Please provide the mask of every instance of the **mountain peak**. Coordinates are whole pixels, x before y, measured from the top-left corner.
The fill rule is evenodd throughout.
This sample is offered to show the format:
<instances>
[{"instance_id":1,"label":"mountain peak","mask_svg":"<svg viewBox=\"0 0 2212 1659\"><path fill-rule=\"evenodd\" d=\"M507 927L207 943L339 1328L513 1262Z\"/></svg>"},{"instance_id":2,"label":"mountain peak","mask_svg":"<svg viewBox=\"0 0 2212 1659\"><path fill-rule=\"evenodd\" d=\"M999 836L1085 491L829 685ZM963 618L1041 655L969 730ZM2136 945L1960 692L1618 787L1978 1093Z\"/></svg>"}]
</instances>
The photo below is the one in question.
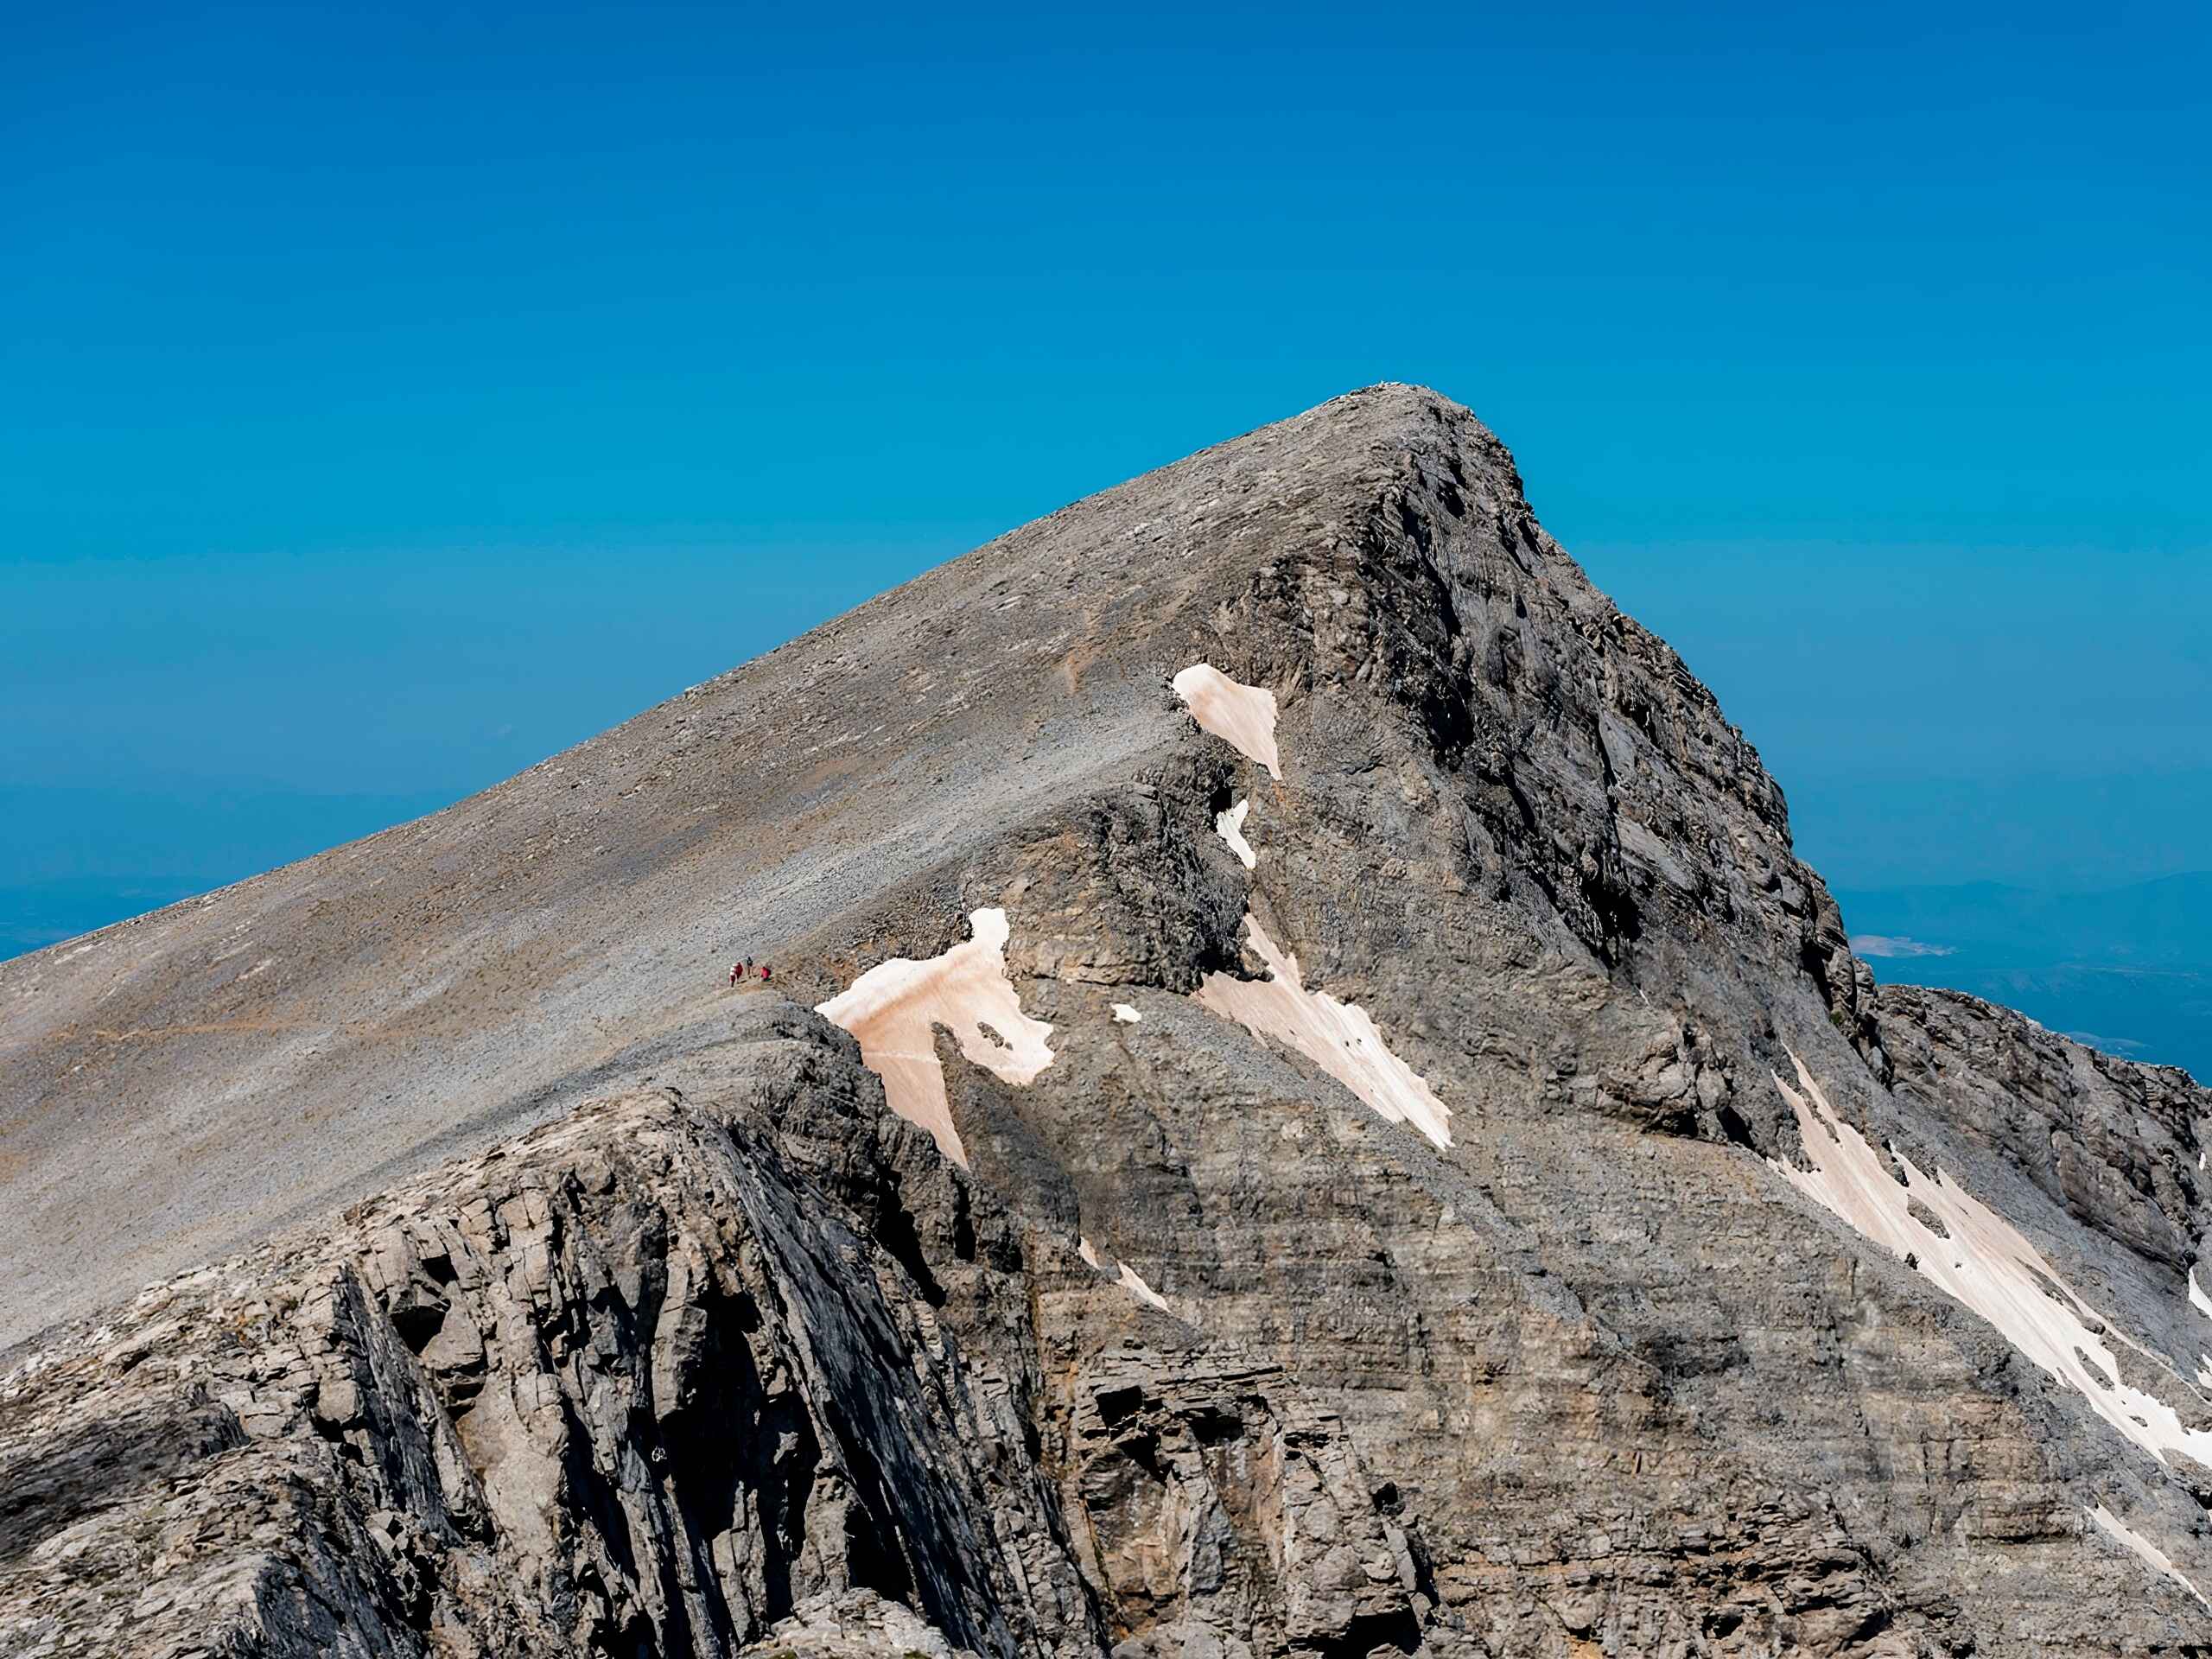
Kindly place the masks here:
<instances>
[{"instance_id":1,"label":"mountain peak","mask_svg":"<svg viewBox=\"0 0 2212 1659\"><path fill-rule=\"evenodd\" d=\"M0 1550L0 1619L114 1632L140 1651L223 1635L243 1651L494 1654L884 1651L1024 1656L1758 1650L1865 1659L1927 1650L2143 1651L2202 1645L2212 1557L2196 1529L2212 1443L2195 1251L2211 1095L1959 998L1876 988L1820 878L1793 855L1780 789L1680 657L1600 595L1531 514L1510 454L1468 410L1421 387L1367 387L1062 508L442 814L0 969L0 1339L33 1351L0 1384L0 1471L24 1545Z\"/></svg>"},{"instance_id":2,"label":"mountain peak","mask_svg":"<svg viewBox=\"0 0 2212 1659\"><path fill-rule=\"evenodd\" d=\"M1629 956L1638 869L1709 887L1649 824L1682 821L1687 801L1760 869L1792 870L1777 791L1677 658L1613 613L1534 520L1505 448L1463 407L1422 387L1389 383L1352 392L1062 508L448 810L88 938L0 965L0 1084L38 1107L10 1137L16 1164L0 1240L35 1290L0 1318L0 1343L79 1297L113 1294L448 1150L523 1128L715 1034L724 954L774 957L792 995L823 1001L875 950L926 957L997 893L941 904L1079 802L1182 760L1188 730L1167 682L1200 663L1281 698L1287 727L1329 734L1308 766L1358 725L1402 731L1428 766L1471 771L1486 880L1525 882L1549 922L1599 968ZM1184 990L1243 950L1235 909L1207 909L1208 926L1114 972ZM1848 958L1811 899L1774 921L1762 950L1785 964ZM1033 925L1009 946L1017 972L1099 976L1081 943L1039 940ZM92 1260L66 1262L39 1246L90 1201L119 1219ZM1624 841L1605 791L1634 805Z\"/></svg>"}]
</instances>

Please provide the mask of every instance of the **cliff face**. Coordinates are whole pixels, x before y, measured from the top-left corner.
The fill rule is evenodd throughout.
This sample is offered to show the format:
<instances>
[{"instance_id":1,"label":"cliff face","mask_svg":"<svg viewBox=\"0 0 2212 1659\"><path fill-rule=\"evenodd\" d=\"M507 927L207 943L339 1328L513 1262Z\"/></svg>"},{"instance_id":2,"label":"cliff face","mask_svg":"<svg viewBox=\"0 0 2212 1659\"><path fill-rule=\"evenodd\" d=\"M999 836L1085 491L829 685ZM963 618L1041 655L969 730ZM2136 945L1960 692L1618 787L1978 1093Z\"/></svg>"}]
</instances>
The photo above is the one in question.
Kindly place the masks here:
<instances>
[{"instance_id":1,"label":"cliff face","mask_svg":"<svg viewBox=\"0 0 2212 1659\"><path fill-rule=\"evenodd\" d=\"M2212 1640L2210 1299L2194 1288L2207 1095L2183 1077L2099 1056L1970 999L1872 986L1820 880L1792 855L1782 793L1679 658L1599 595L1531 517L1507 452L1468 412L1417 388L1375 387L1064 510L457 810L96 939L3 967L11 1337L58 1317L0 1382L0 1651L315 1653L1369 1655L2189 1652ZM65 1236L71 1185L146 1194L133 1226ZM721 988L731 946L777 960L776 990ZM225 1244L245 1251L92 1313L120 1286L196 1265Z\"/></svg>"},{"instance_id":2,"label":"cliff face","mask_svg":"<svg viewBox=\"0 0 2212 1659\"><path fill-rule=\"evenodd\" d=\"M1147 1620L1326 1645L1366 1629L1411 1631L1414 1567L1335 1421L1267 1365L1228 1364L1063 1247L1032 1239L882 1103L849 1039L810 1013L757 1002L701 1062L711 1095L666 1088L598 1102L487 1158L401 1187L326 1228L153 1288L100 1320L54 1335L0 1390L0 1485L8 1492L0 1593L11 1651L729 1655L757 1642L794 1650L1096 1654L1109 1643L1109 1588Z\"/></svg>"}]
</instances>

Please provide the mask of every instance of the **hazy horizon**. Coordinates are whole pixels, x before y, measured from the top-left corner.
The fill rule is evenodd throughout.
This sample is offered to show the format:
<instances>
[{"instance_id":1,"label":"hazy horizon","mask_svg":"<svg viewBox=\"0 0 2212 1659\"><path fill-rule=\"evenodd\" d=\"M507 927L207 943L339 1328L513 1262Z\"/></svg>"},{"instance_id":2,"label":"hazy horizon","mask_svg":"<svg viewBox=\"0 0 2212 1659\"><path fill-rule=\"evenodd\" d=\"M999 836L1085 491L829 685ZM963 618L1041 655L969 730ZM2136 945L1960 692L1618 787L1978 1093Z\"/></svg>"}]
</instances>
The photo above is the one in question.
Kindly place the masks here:
<instances>
[{"instance_id":1,"label":"hazy horizon","mask_svg":"<svg viewBox=\"0 0 2212 1659\"><path fill-rule=\"evenodd\" d=\"M1785 787L1802 856L1845 892L1994 880L2058 893L2212 868L2212 335L2202 327L2212 223L2198 208L2206 13L2185 7L1649 10L1617 3L1497 16L1441 7L1372 20L1295 5L1255 17L1125 10L1115 22L1025 11L725 15L560 4L517 27L493 9L193 16L144 3L24 18L0 67L0 292L11 321L0 393L0 948L240 878L480 790L1007 530L1129 476L1371 381L1418 380L1470 405L1514 450L1538 516L1625 611L1680 649Z\"/></svg>"}]
</instances>

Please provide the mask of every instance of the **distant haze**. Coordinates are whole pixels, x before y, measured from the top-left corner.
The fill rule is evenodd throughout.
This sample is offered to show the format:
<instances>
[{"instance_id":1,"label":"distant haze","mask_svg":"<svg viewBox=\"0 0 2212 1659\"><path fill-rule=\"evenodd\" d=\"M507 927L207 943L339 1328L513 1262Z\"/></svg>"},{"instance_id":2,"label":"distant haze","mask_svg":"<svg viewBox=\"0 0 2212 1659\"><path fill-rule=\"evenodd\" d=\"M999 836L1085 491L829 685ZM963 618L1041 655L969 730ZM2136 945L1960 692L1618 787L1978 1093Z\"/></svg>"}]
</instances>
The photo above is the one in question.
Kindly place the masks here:
<instances>
[{"instance_id":1,"label":"distant haze","mask_svg":"<svg viewBox=\"0 0 2212 1659\"><path fill-rule=\"evenodd\" d=\"M2212 873L2201 873L2088 892L2040 892L1995 883L1836 892L1855 948L1881 979L1962 989L2022 1011L2047 1027L2128 1058L2185 1066L2200 1080L2212 1077Z\"/></svg>"}]
</instances>

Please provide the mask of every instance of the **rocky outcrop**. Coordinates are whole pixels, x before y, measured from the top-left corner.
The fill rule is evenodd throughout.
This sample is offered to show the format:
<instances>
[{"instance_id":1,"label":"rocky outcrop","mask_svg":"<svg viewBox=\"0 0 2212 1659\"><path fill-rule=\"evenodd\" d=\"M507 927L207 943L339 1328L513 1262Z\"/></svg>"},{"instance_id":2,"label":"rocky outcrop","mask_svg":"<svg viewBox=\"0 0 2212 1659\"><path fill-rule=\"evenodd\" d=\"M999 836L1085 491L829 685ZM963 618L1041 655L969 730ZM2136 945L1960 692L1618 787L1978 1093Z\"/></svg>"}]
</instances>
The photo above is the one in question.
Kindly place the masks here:
<instances>
[{"instance_id":1,"label":"rocky outcrop","mask_svg":"<svg viewBox=\"0 0 2212 1659\"><path fill-rule=\"evenodd\" d=\"M446 816L143 925L127 969L53 953L0 969L0 1071L36 1090L24 1209L0 1228L69 1319L16 1352L0 1385L0 1652L1109 1656L1123 1659L2126 1654L2205 1650L2212 1472L2188 1453L2212 1418L2212 1300L2193 1291L2207 1095L2177 1074L2113 1062L1967 998L1872 987L1819 879L1794 856L1781 790L1677 657L1599 595L1532 518L1505 449L1464 410L1413 387L1376 387L1065 510ZM850 1039L810 1012L888 957L938 957L976 913L1005 916L1004 977L1050 1041L1042 1070L973 1064L989 1032L934 1034L961 1168L892 1110ZM1985 1210L2050 1269L2015 1277L2111 1354L2110 1400L2086 1348L2050 1370L1924 1267ZM140 1182L147 1210L85 1272L96 1285L236 1231L259 1242L98 1314L35 1224L60 1217L73 1158L95 1193ZM1264 757L1192 722L1174 680L1202 663L1274 709ZM722 909L774 934L780 995L727 990L697 918ZM1219 987L1268 974L1261 938L1327 1020L1244 1023ZM1386 1112L1312 1033L1385 1052L1425 1109ZM1880 1183L1919 1171L1886 1241L1837 1175L1846 1142ZM337 1219L270 1235L302 1193L270 1178L308 1139ZM207 980L245 932L280 939L293 979ZM2172 1420L2133 1434L2121 1399ZM1777 1079L1818 1090L1802 1116Z\"/></svg>"},{"instance_id":2,"label":"rocky outcrop","mask_svg":"<svg viewBox=\"0 0 2212 1659\"><path fill-rule=\"evenodd\" d=\"M1875 1016L1897 1058L1897 1094L1908 1109L1916 1108L2004 1159L2077 1221L2164 1268L2184 1271L2197 1255L2207 1117L2205 1093L2177 1068L2145 1065L2109 1056L2041 1027L2026 1017L1961 993L1887 985L1875 1004Z\"/></svg>"},{"instance_id":3,"label":"rocky outcrop","mask_svg":"<svg viewBox=\"0 0 2212 1659\"><path fill-rule=\"evenodd\" d=\"M1376 1645L1417 1646L1422 1611L1431 1605L1406 1535L1391 1517L1389 1491L1366 1479L1338 1421L1305 1404L1293 1379L1269 1369L1224 1374L1192 1357L1128 1349L1087 1371L1071 1406L1071 1484L1081 1516L1079 1550L1108 1595L1108 1615L1115 1628L1138 1632L1116 1649L1120 1659L1212 1650L1243 1655L1297 1648L1363 1654Z\"/></svg>"},{"instance_id":4,"label":"rocky outcrop","mask_svg":"<svg viewBox=\"0 0 2212 1659\"><path fill-rule=\"evenodd\" d=\"M340 1224L152 1289L102 1321L58 1335L0 1389L0 1627L12 1652L370 1654L1099 1653L1114 1629L1216 1630L1251 1653L1322 1643L1382 1619L1411 1629L1411 1567L1331 1422L1275 1402L1292 1385L1279 1375L1182 1376L1158 1392L1160 1356L1094 1341L1128 1325L1135 1306L1112 1281L1043 1239L1052 1270L1029 1270L1020 1230L883 1103L848 1039L789 1005L766 1005L719 1051L715 1099L663 1089L599 1102L511 1147L352 1211ZM1041 1339L1031 1298L1050 1284L1061 1328Z\"/></svg>"},{"instance_id":5,"label":"rocky outcrop","mask_svg":"<svg viewBox=\"0 0 2212 1659\"><path fill-rule=\"evenodd\" d=\"M825 1593L865 1589L909 1604L959 1647L986 1655L1094 1647L1095 1613L1057 1538L1056 1496L1022 1447L1037 1382L1014 1240L969 1224L933 1274L917 1282L915 1207L960 1203L941 1167L928 1200L912 1198L879 1144L918 1135L880 1111L853 1134L869 1079L817 1021L792 1021L730 1048L733 1093L771 1098L838 1148L822 1176L854 1201L840 1205L783 1156L755 1115L651 1091L594 1105L496 1156L353 1211L339 1227L149 1292L117 1319L54 1344L7 1385L0 1434L12 1507L0 1599L16 1635L119 1652L187 1651L227 1624L242 1649L282 1653L734 1653ZM945 1305L957 1300L970 1344L944 1335Z\"/></svg>"}]
</instances>

